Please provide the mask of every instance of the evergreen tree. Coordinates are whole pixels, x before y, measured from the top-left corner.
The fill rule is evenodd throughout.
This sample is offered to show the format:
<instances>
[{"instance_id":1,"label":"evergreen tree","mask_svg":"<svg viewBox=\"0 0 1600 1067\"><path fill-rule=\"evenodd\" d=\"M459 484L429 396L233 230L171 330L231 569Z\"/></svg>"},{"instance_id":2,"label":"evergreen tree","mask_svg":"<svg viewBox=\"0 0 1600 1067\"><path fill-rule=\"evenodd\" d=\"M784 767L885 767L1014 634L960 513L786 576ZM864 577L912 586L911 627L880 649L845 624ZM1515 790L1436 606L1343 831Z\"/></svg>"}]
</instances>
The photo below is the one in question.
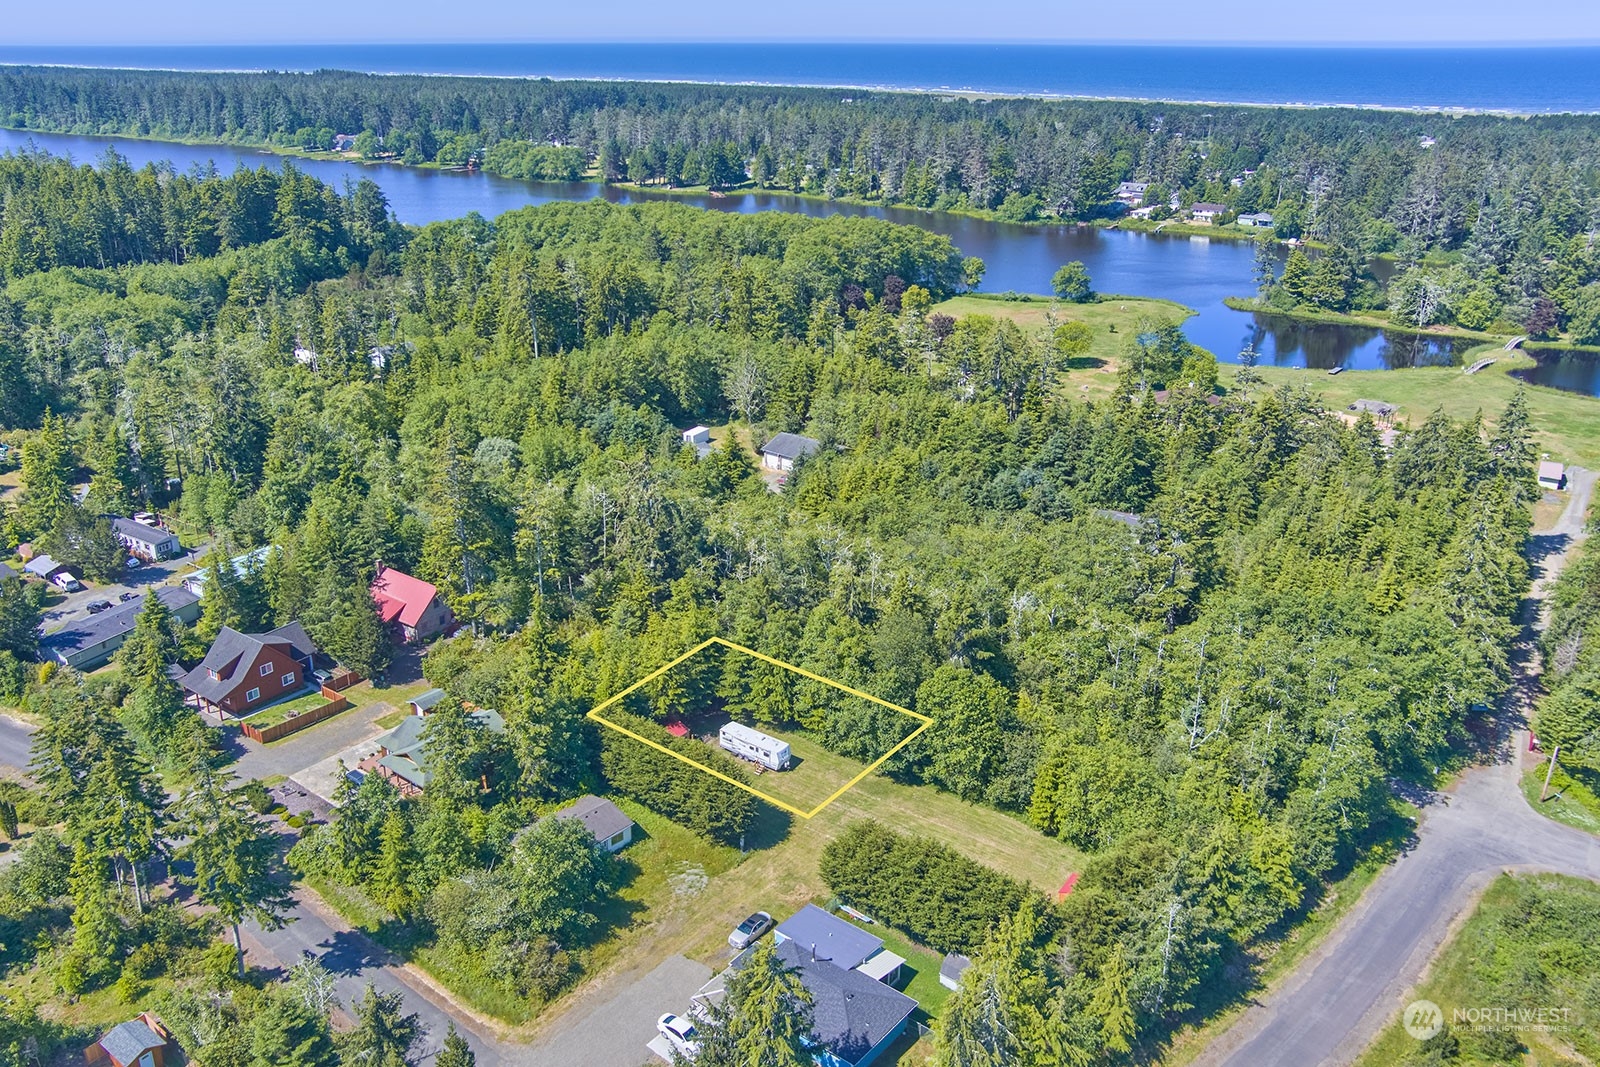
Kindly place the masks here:
<instances>
[{"instance_id":1,"label":"evergreen tree","mask_svg":"<svg viewBox=\"0 0 1600 1067\"><path fill-rule=\"evenodd\" d=\"M435 1067L475 1067L475 1055L467 1041L459 1033L452 1022L445 1037L441 1048L434 1061Z\"/></svg>"},{"instance_id":2,"label":"evergreen tree","mask_svg":"<svg viewBox=\"0 0 1600 1067\"><path fill-rule=\"evenodd\" d=\"M30 536L39 537L54 531L73 503L72 489L75 467L70 451L65 421L61 417L47 414L40 429L29 436L22 448L21 465L22 491L17 520Z\"/></svg>"},{"instance_id":3,"label":"evergreen tree","mask_svg":"<svg viewBox=\"0 0 1600 1067\"><path fill-rule=\"evenodd\" d=\"M244 952L240 935L240 924L248 918L268 929L281 928L294 902L278 852L281 838L262 825L240 795L227 789L220 772L202 771L179 803L179 818L188 838L178 855L192 865L191 881L198 902L215 909L219 917L232 931L239 975L244 975Z\"/></svg>"},{"instance_id":4,"label":"evergreen tree","mask_svg":"<svg viewBox=\"0 0 1600 1067\"><path fill-rule=\"evenodd\" d=\"M416 1014L403 1014L403 995L399 992L379 993L369 983L362 997L352 1008L356 1026L338 1040L341 1062L347 1067L411 1067L415 1062L411 1053L422 1036L422 1027Z\"/></svg>"},{"instance_id":5,"label":"evergreen tree","mask_svg":"<svg viewBox=\"0 0 1600 1067\"><path fill-rule=\"evenodd\" d=\"M182 624L152 590L147 595L132 630L117 655L123 678L131 690L127 703L130 729L146 750L162 758L171 758L175 753L179 736L185 723L193 717L185 705L182 689L168 672L168 668L177 658L181 643Z\"/></svg>"},{"instance_id":6,"label":"evergreen tree","mask_svg":"<svg viewBox=\"0 0 1600 1067\"><path fill-rule=\"evenodd\" d=\"M239 575L218 541L206 556L203 567L206 578L202 600L202 614L196 626L196 634L207 645L214 642L222 627L228 626L238 629L243 623L242 611L243 601Z\"/></svg>"},{"instance_id":7,"label":"evergreen tree","mask_svg":"<svg viewBox=\"0 0 1600 1067\"><path fill-rule=\"evenodd\" d=\"M1119 944L1112 949L1103 968L1088 1007L1089 1016L1099 1020L1101 1038L1108 1049L1115 1053L1126 1054L1131 1050L1131 1042L1137 1030L1129 992L1129 979L1125 949Z\"/></svg>"},{"instance_id":8,"label":"evergreen tree","mask_svg":"<svg viewBox=\"0 0 1600 1067\"><path fill-rule=\"evenodd\" d=\"M31 661L37 656L45 596L44 586L14 578L0 579L0 652L9 653L18 660Z\"/></svg>"},{"instance_id":9,"label":"evergreen tree","mask_svg":"<svg viewBox=\"0 0 1600 1067\"><path fill-rule=\"evenodd\" d=\"M127 517L135 510L133 490L135 483L131 451L126 438L117 423L110 423L90 448L90 464L93 470L83 507L95 514Z\"/></svg>"},{"instance_id":10,"label":"evergreen tree","mask_svg":"<svg viewBox=\"0 0 1600 1067\"><path fill-rule=\"evenodd\" d=\"M777 954L772 940L759 941L741 968L729 976L723 1001L711 1008L700 1026L700 1051L694 1062L710 1067L811 1067L813 1060L810 1046L812 1026L812 996L803 984L798 971L785 965Z\"/></svg>"}]
</instances>

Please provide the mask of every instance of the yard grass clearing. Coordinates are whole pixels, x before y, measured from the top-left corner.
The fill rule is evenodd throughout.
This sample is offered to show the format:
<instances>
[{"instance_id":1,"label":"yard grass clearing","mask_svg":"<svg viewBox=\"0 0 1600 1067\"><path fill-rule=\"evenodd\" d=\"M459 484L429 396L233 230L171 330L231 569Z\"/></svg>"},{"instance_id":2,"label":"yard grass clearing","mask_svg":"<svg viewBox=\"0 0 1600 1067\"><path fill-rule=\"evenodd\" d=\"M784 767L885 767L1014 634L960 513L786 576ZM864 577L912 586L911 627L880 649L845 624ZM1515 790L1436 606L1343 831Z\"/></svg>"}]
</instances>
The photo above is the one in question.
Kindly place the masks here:
<instances>
[{"instance_id":1,"label":"yard grass clearing","mask_svg":"<svg viewBox=\"0 0 1600 1067\"><path fill-rule=\"evenodd\" d=\"M1550 779L1549 793L1542 803L1540 797L1548 767L1547 759L1525 770L1522 776L1521 788L1531 807L1541 814L1556 821L1593 834L1600 834L1600 775L1582 768L1567 769L1558 764Z\"/></svg>"},{"instance_id":2,"label":"yard grass clearing","mask_svg":"<svg viewBox=\"0 0 1600 1067\"><path fill-rule=\"evenodd\" d=\"M1097 399L1109 397L1115 389L1118 363L1128 341L1138 333L1141 322L1164 320L1181 323L1196 312L1176 301L1102 294L1098 301L1081 304L1059 301L1047 296L1027 295L1015 298L986 294L966 294L938 303L930 311L958 318L976 314L1008 319L1026 331L1042 338L1048 330L1052 316L1056 325L1082 321L1090 327L1093 338L1086 354L1072 359L1058 377L1058 391L1064 396Z\"/></svg>"},{"instance_id":3,"label":"yard grass clearing","mask_svg":"<svg viewBox=\"0 0 1600 1067\"><path fill-rule=\"evenodd\" d=\"M1257 366L1254 370L1268 387L1303 387L1333 409L1344 410L1357 398L1386 401L1400 406L1399 420L1418 426L1435 408L1456 419L1468 419L1481 412L1491 430L1519 386L1524 387L1538 447L1559 461L1600 468L1600 403L1594 398L1519 382L1508 371L1533 366L1532 356L1483 347L1462 357L1469 363L1487 354L1500 353L1499 362L1471 376L1451 367L1348 371L1331 377L1325 371ZM1237 388L1238 366L1219 365L1219 380L1229 388Z\"/></svg>"},{"instance_id":4,"label":"yard grass clearing","mask_svg":"<svg viewBox=\"0 0 1600 1067\"><path fill-rule=\"evenodd\" d=\"M325 706L331 702L318 691L312 691L266 707L240 721L259 729L265 729L279 724L289 719Z\"/></svg>"}]
</instances>

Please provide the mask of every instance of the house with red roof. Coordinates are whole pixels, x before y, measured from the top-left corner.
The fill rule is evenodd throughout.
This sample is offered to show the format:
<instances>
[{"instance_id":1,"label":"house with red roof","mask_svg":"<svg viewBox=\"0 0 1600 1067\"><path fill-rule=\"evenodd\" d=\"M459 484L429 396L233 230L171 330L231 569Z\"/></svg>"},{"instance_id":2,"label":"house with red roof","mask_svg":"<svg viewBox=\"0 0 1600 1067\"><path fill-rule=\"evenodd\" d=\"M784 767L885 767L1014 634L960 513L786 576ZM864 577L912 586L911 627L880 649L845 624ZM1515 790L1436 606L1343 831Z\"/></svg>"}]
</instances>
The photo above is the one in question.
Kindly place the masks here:
<instances>
[{"instance_id":1,"label":"house with red roof","mask_svg":"<svg viewBox=\"0 0 1600 1067\"><path fill-rule=\"evenodd\" d=\"M453 615L435 586L405 573L379 564L370 592L383 622L397 628L403 641L410 643L422 641L452 629L455 624Z\"/></svg>"}]
</instances>

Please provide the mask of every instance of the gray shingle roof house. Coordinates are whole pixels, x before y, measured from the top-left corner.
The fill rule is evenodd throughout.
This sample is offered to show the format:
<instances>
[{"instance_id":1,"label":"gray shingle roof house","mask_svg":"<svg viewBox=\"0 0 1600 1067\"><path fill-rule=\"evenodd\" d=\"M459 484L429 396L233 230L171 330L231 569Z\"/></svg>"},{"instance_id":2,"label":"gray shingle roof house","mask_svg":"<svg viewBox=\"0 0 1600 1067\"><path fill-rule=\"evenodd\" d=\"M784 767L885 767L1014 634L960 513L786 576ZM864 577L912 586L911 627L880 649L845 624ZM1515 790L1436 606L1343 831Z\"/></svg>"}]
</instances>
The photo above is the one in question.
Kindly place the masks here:
<instances>
[{"instance_id":1,"label":"gray shingle roof house","mask_svg":"<svg viewBox=\"0 0 1600 1067\"><path fill-rule=\"evenodd\" d=\"M821 447L820 440L796 434L782 432L773 436L760 450L763 466L769 469L782 470L792 470L796 461L803 457L816 453Z\"/></svg>"},{"instance_id":2,"label":"gray shingle roof house","mask_svg":"<svg viewBox=\"0 0 1600 1067\"><path fill-rule=\"evenodd\" d=\"M591 795L584 795L568 806L553 813L552 817L560 819L575 819L582 822L590 831L600 846L613 853L621 849L631 842L635 823L611 801Z\"/></svg>"},{"instance_id":3,"label":"gray shingle roof house","mask_svg":"<svg viewBox=\"0 0 1600 1067\"><path fill-rule=\"evenodd\" d=\"M779 944L792 940L816 958L846 970L854 968L883 948L882 939L812 904L808 904L776 927L774 937Z\"/></svg>"},{"instance_id":4,"label":"gray shingle roof house","mask_svg":"<svg viewBox=\"0 0 1600 1067\"><path fill-rule=\"evenodd\" d=\"M19 577L18 573L15 569L4 563L0 563L0 580L10 579Z\"/></svg>"},{"instance_id":5,"label":"gray shingle roof house","mask_svg":"<svg viewBox=\"0 0 1600 1067\"><path fill-rule=\"evenodd\" d=\"M263 634L246 634L224 625L203 661L183 678L181 685L202 708L240 717L308 684L319 651L297 621Z\"/></svg>"},{"instance_id":6,"label":"gray shingle roof house","mask_svg":"<svg viewBox=\"0 0 1600 1067\"><path fill-rule=\"evenodd\" d=\"M165 1029L158 1020L146 1013L142 1013L138 1018L119 1024L106 1033L97 1043L115 1067L162 1067L168 1040Z\"/></svg>"},{"instance_id":7,"label":"gray shingle roof house","mask_svg":"<svg viewBox=\"0 0 1600 1067\"><path fill-rule=\"evenodd\" d=\"M128 518L115 517L110 521L114 534L130 553L147 562L163 560L179 554L181 550L178 538L169 532Z\"/></svg>"},{"instance_id":8,"label":"gray shingle roof house","mask_svg":"<svg viewBox=\"0 0 1600 1067\"><path fill-rule=\"evenodd\" d=\"M134 628L144 602L142 598L76 622L45 636L41 642L41 652L59 664L81 670L91 670L106 662L121 646ZM199 598L182 587L167 587L155 590L155 595L175 616L187 623L193 623L200 615Z\"/></svg>"},{"instance_id":9,"label":"gray shingle roof house","mask_svg":"<svg viewBox=\"0 0 1600 1067\"><path fill-rule=\"evenodd\" d=\"M813 998L813 1037L822 1048L816 1060L827 1067L867 1067L901 1034L918 1005L914 999L858 971L842 969L825 962L815 961L794 940L778 945L777 954L784 963L799 970L801 980Z\"/></svg>"},{"instance_id":10,"label":"gray shingle roof house","mask_svg":"<svg viewBox=\"0 0 1600 1067\"><path fill-rule=\"evenodd\" d=\"M913 999L858 970L842 968L833 963L813 958L809 950L793 939L776 944L777 957L785 966L795 969L813 1001L813 1058L820 1067L869 1067L900 1037L919 1004ZM747 950L696 994L693 1000L706 1004L718 1004L724 995L729 974L742 966L751 950Z\"/></svg>"}]
</instances>

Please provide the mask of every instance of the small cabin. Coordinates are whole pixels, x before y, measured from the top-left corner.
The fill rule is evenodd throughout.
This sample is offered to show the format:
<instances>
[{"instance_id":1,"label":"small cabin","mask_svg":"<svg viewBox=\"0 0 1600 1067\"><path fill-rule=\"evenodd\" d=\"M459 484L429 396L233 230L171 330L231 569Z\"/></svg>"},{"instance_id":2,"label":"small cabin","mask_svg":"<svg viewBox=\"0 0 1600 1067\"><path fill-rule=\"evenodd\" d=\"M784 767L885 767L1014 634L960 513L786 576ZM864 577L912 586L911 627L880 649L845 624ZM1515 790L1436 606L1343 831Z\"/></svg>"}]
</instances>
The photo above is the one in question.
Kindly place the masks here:
<instances>
[{"instance_id":1,"label":"small cabin","mask_svg":"<svg viewBox=\"0 0 1600 1067\"><path fill-rule=\"evenodd\" d=\"M719 744L721 748L737 756L757 763L764 767L775 771L788 769L791 762L790 746L785 742L738 723L730 722L719 729Z\"/></svg>"},{"instance_id":2,"label":"small cabin","mask_svg":"<svg viewBox=\"0 0 1600 1067\"><path fill-rule=\"evenodd\" d=\"M1545 460L1538 463L1537 477L1538 483L1543 489L1558 490L1564 488L1566 477L1564 465L1558 462Z\"/></svg>"}]
</instances>

